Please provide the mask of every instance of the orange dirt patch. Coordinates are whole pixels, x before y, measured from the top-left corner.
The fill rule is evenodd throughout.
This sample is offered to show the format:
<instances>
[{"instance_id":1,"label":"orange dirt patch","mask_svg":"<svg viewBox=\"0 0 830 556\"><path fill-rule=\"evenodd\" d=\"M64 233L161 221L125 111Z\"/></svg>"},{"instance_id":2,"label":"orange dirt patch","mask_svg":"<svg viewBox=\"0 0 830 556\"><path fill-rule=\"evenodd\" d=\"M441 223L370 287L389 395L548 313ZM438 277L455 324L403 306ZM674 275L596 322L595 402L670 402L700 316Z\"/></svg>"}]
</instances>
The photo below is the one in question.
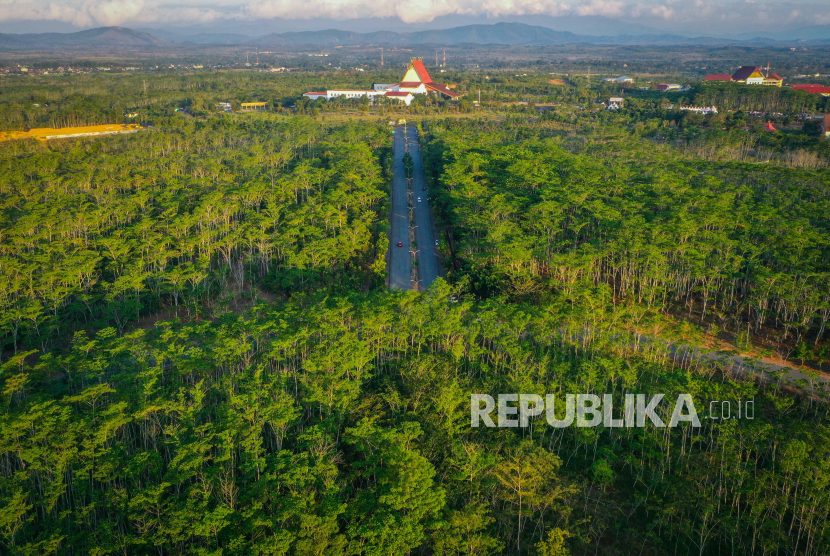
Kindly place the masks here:
<instances>
[{"instance_id":1,"label":"orange dirt patch","mask_svg":"<svg viewBox=\"0 0 830 556\"><path fill-rule=\"evenodd\" d=\"M55 139L96 136L129 133L135 133L142 130L142 126L135 124L109 124L106 125L74 127L58 128L33 128L27 132L23 131L18 131L0 132L0 140L7 140L32 138L44 141Z\"/></svg>"},{"instance_id":2,"label":"orange dirt patch","mask_svg":"<svg viewBox=\"0 0 830 556\"><path fill-rule=\"evenodd\" d=\"M560 79L551 79L547 81L549 82L547 83L554 85L559 85L561 86L566 84L564 80Z\"/></svg>"}]
</instances>

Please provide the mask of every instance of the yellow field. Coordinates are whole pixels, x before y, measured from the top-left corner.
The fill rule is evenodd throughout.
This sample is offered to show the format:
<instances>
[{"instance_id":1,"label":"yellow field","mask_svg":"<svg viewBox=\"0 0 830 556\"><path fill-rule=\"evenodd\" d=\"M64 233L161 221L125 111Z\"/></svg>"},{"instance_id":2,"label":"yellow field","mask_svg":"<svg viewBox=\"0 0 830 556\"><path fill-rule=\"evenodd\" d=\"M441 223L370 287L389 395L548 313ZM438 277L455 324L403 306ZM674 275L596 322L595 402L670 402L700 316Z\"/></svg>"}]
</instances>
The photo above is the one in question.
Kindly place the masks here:
<instances>
[{"instance_id":1,"label":"yellow field","mask_svg":"<svg viewBox=\"0 0 830 556\"><path fill-rule=\"evenodd\" d=\"M21 131L0 132L0 140L6 140L32 138L44 141L51 139L105 135L127 133L134 133L143 129L139 124L109 124L107 125L73 127L69 127L57 129L53 128L34 128L27 132Z\"/></svg>"}]
</instances>

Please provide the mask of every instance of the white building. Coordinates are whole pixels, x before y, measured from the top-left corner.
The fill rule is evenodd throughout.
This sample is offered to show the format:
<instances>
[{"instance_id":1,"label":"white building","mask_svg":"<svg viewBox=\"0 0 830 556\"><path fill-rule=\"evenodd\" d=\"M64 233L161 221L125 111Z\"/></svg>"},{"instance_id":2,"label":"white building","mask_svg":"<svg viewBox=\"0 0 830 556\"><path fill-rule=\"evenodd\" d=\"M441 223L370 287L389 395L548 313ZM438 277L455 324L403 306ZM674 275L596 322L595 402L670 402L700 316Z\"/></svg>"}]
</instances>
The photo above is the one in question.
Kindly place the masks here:
<instances>
[{"instance_id":1,"label":"white building","mask_svg":"<svg viewBox=\"0 0 830 556\"><path fill-rule=\"evenodd\" d=\"M634 79L630 77L626 76L619 76L621 77L611 78L606 78L603 80L607 82L618 83L633 83Z\"/></svg>"},{"instance_id":2,"label":"white building","mask_svg":"<svg viewBox=\"0 0 830 556\"><path fill-rule=\"evenodd\" d=\"M433 82L421 60L412 60L401 82L393 84L374 84L372 90L328 90L324 92L307 92L303 96L312 100L324 98L328 101L337 98L347 98L352 99L356 98L367 97L371 100L380 96L397 100L403 102L409 107L415 95L435 92L451 99L461 96L446 87Z\"/></svg>"},{"instance_id":3,"label":"white building","mask_svg":"<svg viewBox=\"0 0 830 556\"><path fill-rule=\"evenodd\" d=\"M707 107L681 107L680 110L685 111L690 111L702 114L707 114L712 113L717 114L718 112L717 108L713 106Z\"/></svg>"}]
</instances>

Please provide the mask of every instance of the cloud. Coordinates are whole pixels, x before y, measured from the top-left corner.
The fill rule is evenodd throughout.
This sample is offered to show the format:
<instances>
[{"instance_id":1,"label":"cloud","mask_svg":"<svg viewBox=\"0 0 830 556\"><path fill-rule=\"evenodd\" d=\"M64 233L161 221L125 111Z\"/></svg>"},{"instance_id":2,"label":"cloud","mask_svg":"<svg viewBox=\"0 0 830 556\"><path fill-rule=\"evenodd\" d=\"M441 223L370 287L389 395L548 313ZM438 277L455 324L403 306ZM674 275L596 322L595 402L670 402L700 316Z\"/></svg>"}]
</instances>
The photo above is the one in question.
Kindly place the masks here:
<instances>
[{"instance_id":1,"label":"cloud","mask_svg":"<svg viewBox=\"0 0 830 556\"><path fill-rule=\"evenodd\" d=\"M336 19L375 18L398 18L406 23L421 23L431 21L438 17L450 15L486 15L492 17L541 14L553 16L569 13L571 8L566 4L551 0L430 0L387 2L378 2L374 0L312 0L304 1L301 6L294 0L255 0L246 7L246 11L252 18L311 19L322 17ZM601 2L608 0L592 0Z\"/></svg>"},{"instance_id":2,"label":"cloud","mask_svg":"<svg viewBox=\"0 0 830 556\"><path fill-rule=\"evenodd\" d=\"M426 23L443 16L484 16L494 18L534 15L557 16L599 16L627 21L633 20L662 29L672 29L678 32L700 32L713 33L734 31L727 22L741 21L746 28L777 30L775 26L785 21L791 26L827 23L830 19L826 4L810 3L816 0L782 2L768 1L756 4L754 0L735 1L725 0L388 0L382 3L375 0L0 0L0 21L31 20L48 20L70 23L80 27L155 23L176 24L203 23L227 20L312 20L317 18L343 20L362 18L396 18L406 23Z\"/></svg>"}]
</instances>

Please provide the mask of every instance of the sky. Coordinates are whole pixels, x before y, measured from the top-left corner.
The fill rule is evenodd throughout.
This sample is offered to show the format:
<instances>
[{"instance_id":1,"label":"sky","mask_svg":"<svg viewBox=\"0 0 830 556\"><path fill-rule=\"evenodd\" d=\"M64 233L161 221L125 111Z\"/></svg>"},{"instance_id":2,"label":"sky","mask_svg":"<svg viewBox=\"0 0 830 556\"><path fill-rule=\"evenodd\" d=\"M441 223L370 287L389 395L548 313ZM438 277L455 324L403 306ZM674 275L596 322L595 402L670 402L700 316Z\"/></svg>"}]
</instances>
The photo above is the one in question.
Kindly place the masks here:
<instances>
[{"instance_id":1,"label":"sky","mask_svg":"<svg viewBox=\"0 0 830 556\"><path fill-rule=\"evenodd\" d=\"M750 34L765 36L786 30L830 24L830 0L794 0L787 2L769 0L0 0L0 32L70 31L105 26L122 26L143 28L198 27L213 31L243 32L268 28L275 31L333 28L360 30L449 27L455 24L518 21L562 28L581 27L574 32L590 31L592 22L602 22L602 30L592 34L607 34L608 26L691 35L736 36Z\"/></svg>"}]
</instances>

